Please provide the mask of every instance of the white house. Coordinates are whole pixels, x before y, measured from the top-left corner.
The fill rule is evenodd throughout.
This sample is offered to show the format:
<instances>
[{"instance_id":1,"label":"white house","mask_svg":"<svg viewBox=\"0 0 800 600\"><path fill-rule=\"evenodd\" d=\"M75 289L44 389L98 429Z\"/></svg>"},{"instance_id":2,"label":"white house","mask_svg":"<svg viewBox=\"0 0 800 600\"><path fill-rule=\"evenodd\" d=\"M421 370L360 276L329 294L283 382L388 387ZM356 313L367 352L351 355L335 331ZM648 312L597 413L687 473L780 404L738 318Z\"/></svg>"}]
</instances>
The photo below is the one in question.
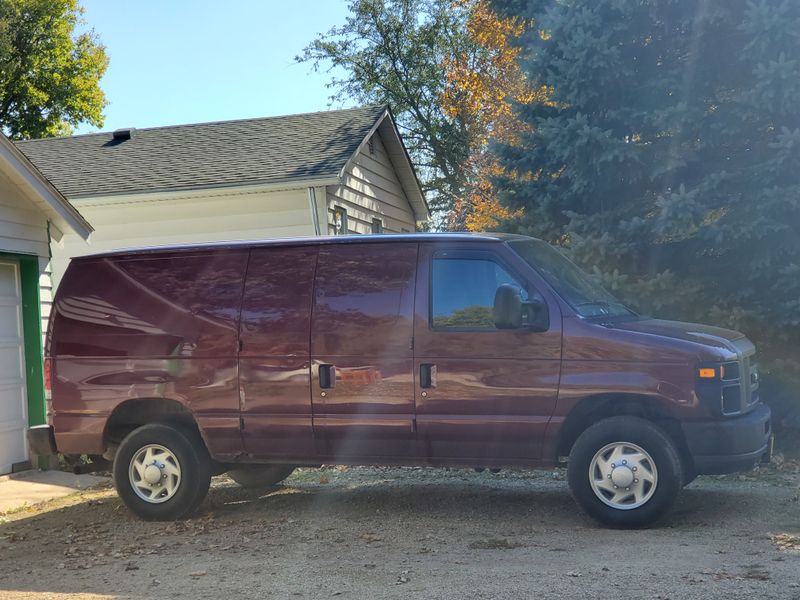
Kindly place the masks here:
<instances>
[{"instance_id":1,"label":"white house","mask_svg":"<svg viewBox=\"0 0 800 600\"><path fill-rule=\"evenodd\" d=\"M17 146L96 228L87 247L80 234L68 231L52 246L54 282L59 280L72 256L124 248L183 243L356 233L412 231L430 215L413 168L388 107L370 106L360 108L276 117L141 129L18 142Z\"/></svg>"},{"instance_id":2,"label":"white house","mask_svg":"<svg viewBox=\"0 0 800 600\"><path fill-rule=\"evenodd\" d=\"M24 429L29 425L42 424L46 421L42 357L43 325L47 322L52 296L49 269L50 241L57 243L68 235L74 238L76 246L84 243L92 231L90 225L7 138L0 134L0 474L27 467L29 458Z\"/></svg>"}]
</instances>

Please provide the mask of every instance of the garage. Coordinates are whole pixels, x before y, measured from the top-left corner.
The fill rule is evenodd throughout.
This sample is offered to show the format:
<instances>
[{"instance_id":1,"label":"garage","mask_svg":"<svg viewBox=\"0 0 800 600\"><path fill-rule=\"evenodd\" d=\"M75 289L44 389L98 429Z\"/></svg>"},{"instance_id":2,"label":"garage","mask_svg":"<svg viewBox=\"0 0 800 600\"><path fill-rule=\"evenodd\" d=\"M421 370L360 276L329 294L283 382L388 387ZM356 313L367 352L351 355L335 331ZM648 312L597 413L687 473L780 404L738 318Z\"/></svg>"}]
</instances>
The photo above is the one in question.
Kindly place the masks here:
<instances>
[{"instance_id":1,"label":"garage","mask_svg":"<svg viewBox=\"0 0 800 600\"><path fill-rule=\"evenodd\" d=\"M49 314L52 297L50 273L51 244L58 244L65 232L74 232L87 242L92 228L58 191L4 136L0 133L0 475L37 466L37 457L31 456L26 441L25 432L28 426L42 424L46 422L43 369L43 333Z\"/></svg>"},{"instance_id":2,"label":"garage","mask_svg":"<svg viewBox=\"0 0 800 600\"><path fill-rule=\"evenodd\" d=\"M28 460L27 449L24 444L27 421L27 398L25 381L24 345L21 310L22 306L18 264L8 261L0 261L0 398L4 399L0 406L0 473L6 473L12 470L14 465L23 463Z\"/></svg>"}]
</instances>

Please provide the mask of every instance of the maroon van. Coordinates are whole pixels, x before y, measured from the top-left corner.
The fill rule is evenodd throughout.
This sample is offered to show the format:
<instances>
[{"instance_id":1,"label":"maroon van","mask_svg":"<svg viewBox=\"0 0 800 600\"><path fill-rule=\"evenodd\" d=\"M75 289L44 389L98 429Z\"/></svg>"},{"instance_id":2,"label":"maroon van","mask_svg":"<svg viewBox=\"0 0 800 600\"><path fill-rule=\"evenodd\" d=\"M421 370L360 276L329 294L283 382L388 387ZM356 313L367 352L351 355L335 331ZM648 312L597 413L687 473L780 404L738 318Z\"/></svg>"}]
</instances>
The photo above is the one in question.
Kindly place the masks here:
<instances>
[{"instance_id":1,"label":"maroon van","mask_svg":"<svg viewBox=\"0 0 800 600\"><path fill-rule=\"evenodd\" d=\"M410 234L305 239L200 245L117 252L73 259L60 284L48 333L46 371L52 395L48 425L28 431L34 452L89 456L100 466L112 460L117 493L132 511L147 519L176 519L190 514L204 500L212 474L226 472L243 486L275 485L299 465L338 464L548 468L567 460L569 485L576 500L594 519L612 526L638 526L652 522L667 511L680 489L699 474L748 470L771 454L770 410L759 399L754 346L740 333L715 327L645 318L621 304L547 243L527 237L501 234Z\"/></svg>"}]
</instances>

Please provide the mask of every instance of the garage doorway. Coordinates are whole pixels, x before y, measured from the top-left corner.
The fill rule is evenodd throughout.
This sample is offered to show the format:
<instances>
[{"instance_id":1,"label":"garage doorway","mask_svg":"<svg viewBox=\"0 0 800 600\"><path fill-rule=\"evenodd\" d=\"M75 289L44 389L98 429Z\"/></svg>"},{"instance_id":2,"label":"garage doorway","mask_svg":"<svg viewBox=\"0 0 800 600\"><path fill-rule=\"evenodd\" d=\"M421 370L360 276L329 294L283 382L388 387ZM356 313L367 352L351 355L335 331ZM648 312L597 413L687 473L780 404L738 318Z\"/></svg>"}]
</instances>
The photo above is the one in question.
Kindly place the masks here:
<instances>
[{"instance_id":1,"label":"garage doorway","mask_svg":"<svg viewBox=\"0 0 800 600\"><path fill-rule=\"evenodd\" d=\"M28 422L25 357L25 347L22 308L22 289L19 262L0 259L0 474L11 472L13 467L28 460L28 454L25 432Z\"/></svg>"}]
</instances>

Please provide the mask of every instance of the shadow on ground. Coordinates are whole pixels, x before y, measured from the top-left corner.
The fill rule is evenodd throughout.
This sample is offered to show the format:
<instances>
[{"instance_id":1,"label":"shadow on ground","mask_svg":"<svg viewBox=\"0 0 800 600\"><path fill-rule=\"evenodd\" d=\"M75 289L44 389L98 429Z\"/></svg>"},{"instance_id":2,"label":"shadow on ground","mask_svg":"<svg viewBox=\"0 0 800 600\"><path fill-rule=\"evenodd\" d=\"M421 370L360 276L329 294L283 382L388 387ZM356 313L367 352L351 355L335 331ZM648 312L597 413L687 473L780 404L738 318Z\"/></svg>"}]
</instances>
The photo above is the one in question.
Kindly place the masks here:
<instances>
[{"instance_id":1,"label":"shadow on ground","mask_svg":"<svg viewBox=\"0 0 800 600\"><path fill-rule=\"evenodd\" d=\"M265 596L314 598L348 594L355 598L399 598L412 591L425 598L520 598L536 593L581 598L591 593L640 598L631 582L646 581L666 597L795 597L790 586L800 565L798 554L777 549L769 537L776 532L800 531L800 509L795 488L760 483L704 480L684 490L670 515L657 528L637 531L614 531L597 527L578 510L559 474L486 474L428 469L305 470L282 485L260 493L242 489L224 478L218 479L196 518L174 523L147 523L134 518L111 491L88 493L82 502L0 523L0 598L43 598L52 593L94 594L125 598Z\"/></svg>"}]
</instances>

